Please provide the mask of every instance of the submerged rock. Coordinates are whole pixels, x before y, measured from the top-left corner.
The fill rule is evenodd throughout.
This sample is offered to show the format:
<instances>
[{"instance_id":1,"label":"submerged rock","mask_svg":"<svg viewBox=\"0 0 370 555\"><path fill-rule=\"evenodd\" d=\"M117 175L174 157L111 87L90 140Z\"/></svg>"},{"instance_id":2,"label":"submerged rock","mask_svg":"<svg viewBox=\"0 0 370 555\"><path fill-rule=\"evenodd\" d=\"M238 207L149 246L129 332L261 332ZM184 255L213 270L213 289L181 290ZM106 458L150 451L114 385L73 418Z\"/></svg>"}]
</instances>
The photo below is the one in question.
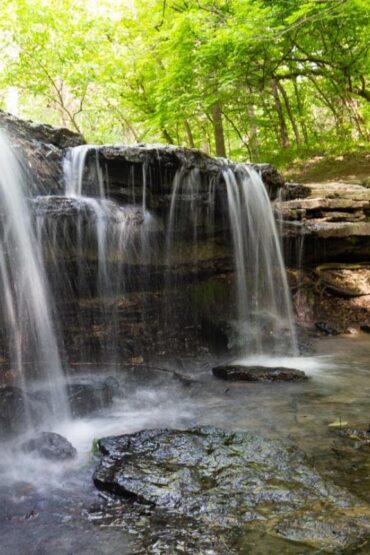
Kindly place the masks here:
<instances>
[{"instance_id":1,"label":"submerged rock","mask_svg":"<svg viewBox=\"0 0 370 555\"><path fill-rule=\"evenodd\" d=\"M326 335L338 335L340 332L332 326L326 322L324 321L317 321L319 322L315 322L315 325L316 329Z\"/></svg>"},{"instance_id":2,"label":"submerged rock","mask_svg":"<svg viewBox=\"0 0 370 555\"><path fill-rule=\"evenodd\" d=\"M306 375L303 371L289 368L281 367L248 366L237 364L232 364L228 365L221 365L213 368L213 374L218 378L231 381L269 382L276 381L301 381L307 379Z\"/></svg>"},{"instance_id":3,"label":"submerged rock","mask_svg":"<svg viewBox=\"0 0 370 555\"><path fill-rule=\"evenodd\" d=\"M370 534L370 509L346 491L326 481L315 471L309 468L304 456L295 447L287 447L276 441L270 441L248 433L230 433L211 427L201 427L183 431L175 430L147 430L128 435L101 439L98 444L103 456L94 474L94 484L100 489L153 506L158 510L196 519L207 527L216 527L220 530L235 530L239 535L249 531L255 523L267 533L329 550L351 548Z\"/></svg>"},{"instance_id":4,"label":"submerged rock","mask_svg":"<svg viewBox=\"0 0 370 555\"><path fill-rule=\"evenodd\" d=\"M336 434L342 437L342 438L350 440L353 445L357 448L366 445L370 445L370 427L366 430L357 429L345 427L341 427L336 430Z\"/></svg>"},{"instance_id":5,"label":"submerged rock","mask_svg":"<svg viewBox=\"0 0 370 555\"><path fill-rule=\"evenodd\" d=\"M55 461L62 461L74 458L77 454L76 450L68 440L59 434L51 432L41 432L37 437L33 438L22 444L22 450L26 453L34 453L43 458Z\"/></svg>"}]
</instances>

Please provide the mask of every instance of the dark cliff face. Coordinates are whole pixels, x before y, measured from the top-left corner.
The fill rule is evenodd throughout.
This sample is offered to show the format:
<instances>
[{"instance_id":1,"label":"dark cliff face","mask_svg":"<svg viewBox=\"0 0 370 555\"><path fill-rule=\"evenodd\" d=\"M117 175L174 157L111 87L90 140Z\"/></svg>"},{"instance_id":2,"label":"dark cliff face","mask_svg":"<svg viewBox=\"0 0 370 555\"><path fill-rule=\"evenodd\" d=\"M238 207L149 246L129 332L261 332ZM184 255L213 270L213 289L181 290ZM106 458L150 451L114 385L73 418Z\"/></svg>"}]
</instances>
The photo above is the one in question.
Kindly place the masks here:
<instances>
[{"instance_id":1,"label":"dark cliff face","mask_svg":"<svg viewBox=\"0 0 370 555\"><path fill-rule=\"evenodd\" d=\"M19 158L25 168L25 172L33 185L35 192L54 194L62 191L62 160L65 148L77 146L85 143L84 138L76 133L64 128L55 128L51 126L23 120L0 110L0 129L4 130L13 146L19 154Z\"/></svg>"},{"instance_id":2,"label":"dark cliff face","mask_svg":"<svg viewBox=\"0 0 370 555\"><path fill-rule=\"evenodd\" d=\"M108 263L115 287L108 291L99 283L98 236L99 215L93 204L64 196L63 160L68 148L84 145L84 138L69 131L23 121L0 112L0 126L5 130L27 171L32 199L30 206L41 234L46 267L54 295L64 343L70 361L86 361L104 359L112 351L119 360L139 359L141 355L159 353L166 355L187 351L194 354L204 343L221 341L223 350L230 345L230 327L225 322L235 313L234 268L228 224L226 189L221 170L230 162L210 157L198 150L162 145L104 146L88 149L84 174L84 195L96 189L96 161L102 169L102 178L110 218L121 217L116 210L124 210L131 226L130 239L125 247L115 250L110 239ZM169 213L175 178L193 180L194 186L181 192L175 212L174 240L176 244L169 259L167 251L168 239ZM254 167L260 172L272 199L276 196L284 180L269 163ZM147 245L142 242L143 213L142 209L144 188L146 206L155 222L153 229L145 229ZM214 190L214 212L211 224L209 217L210 191ZM116 207L108 205L111 199ZM76 245L82 235L83 242ZM106 213L100 221L103 225Z\"/></svg>"},{"instance_id":3,"label":"dark cliff face","mask_svg":"<svg viewBox=\"0 0 370 555\"><path fill-rule=\"evenodd\" d=\"M198 150L172 146L139 144L134 146L120 145L99 146L99 157L101 164L109 171L110 189L109 194L118 200L126 201L125 190L130 186L133 176L139 197L142 193L143 164L147 165L156 184L157 193L170 194L175 174L183 166L188 172L196 168L205 182L204 176L217 176L224 163L221 159L212 158ZM64 128L59 128L20 119L0 110L0 129L4 130L23 161L26 169L31 175L35 183L35 190L42 194L62 194L64 189L62 171L62 160L66 149L86 144L85 140L81 135ZM284 180L271 164L257 164L253 166L261 175L272 199L276 198L278 190L283 186ZM86 158L94 156L93 149Z\"/></svg>"},{"instance_id":4,"label":"dark cliff face","mask_svg":"<svg viewBox=\"0 0 370 555\"><path fill-rule=\"evenodd\" d=\"M79 200L65 197L62 162L68 148L85 144L84 138L68 130L23 121L0 111L0 125L6 132L24 164L34 198L30 205L38 225L45 231L44 252L46 266L55 296L66 349L72 362L103 359L110 349L121 360L138 360L143 355L157 353L168 354L186 351L194 352L205 344L218 352L234 347L236 334L229 322L235 312L234 267L228 221L226 191L222 176L225 160L212 158L197 150L163 145L101 146L88 150L84 175L84 185L94 187L96 160L100 164L106 197L125 209L136 230L124 250L124 259L112 249L108 264L116 279L115 298L103 299L98 277L96 212L90 203L81 206ZM268 163L253 166L261 175L271 199L276 202L278 218L283 220L282 230L286 260L293 270L302 265L314 269L317 264L329 261L363 261L369 252L369 190L357 187L333 189L285 184L282 176ZM197 185L190 193L180 194L181 209L177 214L174 236L178 246L170 261L166 253L169 212L175 177L180 173L185 178L194 177ZM147 259L140 245L140 230L144 221L142 209L144 187L146 192L145 203L156 221L155 227L148 232L149 247L154 246L155 255ZM209 220L209 197L212 183L214 187L214 212L211 226ZM81 231L87 238L82 249L76 248L76 239ZM196 206L196 227L188 216ZM320 318L320 303L316 302L316 319ZM297 280L292 279L293 291L297 286ZM196 248L193 243L195 234L197 239ZM58 249L54 252L55 242L56 237Z\"/></svg>"},{"instance_id":5,"label":"dark cliff face","mask_svg":"<svg viewBox=\"0 0 370 555\"><path fill-rule=\"evenodd\" d=\"M287 257L289 265L297 265L295 245L300 242L302 246L302 263L312 265L329 262L364 262L369 259L370 249L370 189L360 184L340 182L301 184L287 184L282 190L282 199L275 206L278 217L282 219L284 240L287 247Z\"/></svg>"}]
</instances>

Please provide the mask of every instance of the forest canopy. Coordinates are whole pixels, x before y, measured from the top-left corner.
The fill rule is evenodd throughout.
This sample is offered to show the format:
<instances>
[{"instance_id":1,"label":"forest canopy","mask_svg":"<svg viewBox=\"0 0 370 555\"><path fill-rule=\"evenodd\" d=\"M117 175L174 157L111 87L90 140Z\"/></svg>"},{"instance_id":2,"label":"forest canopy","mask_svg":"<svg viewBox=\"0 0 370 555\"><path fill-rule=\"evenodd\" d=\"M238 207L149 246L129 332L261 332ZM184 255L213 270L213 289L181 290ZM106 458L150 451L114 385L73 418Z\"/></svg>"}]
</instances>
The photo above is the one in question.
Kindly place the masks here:
<instances>
[{"instance_id":1,"label":"forest canopy","mask_svg":"<svg viewBox=\"0 0 370 555\"><path fill-rule=\"evenodd\" d=\"M0 108L15 111L19 116L69 128L82 133L89 142L162 142L200 148L214 155L254 161L301 156L311 153L368 148L370 136L370 5L368 0L2 0L0 7Z\"/></svg>"}]
</instances>

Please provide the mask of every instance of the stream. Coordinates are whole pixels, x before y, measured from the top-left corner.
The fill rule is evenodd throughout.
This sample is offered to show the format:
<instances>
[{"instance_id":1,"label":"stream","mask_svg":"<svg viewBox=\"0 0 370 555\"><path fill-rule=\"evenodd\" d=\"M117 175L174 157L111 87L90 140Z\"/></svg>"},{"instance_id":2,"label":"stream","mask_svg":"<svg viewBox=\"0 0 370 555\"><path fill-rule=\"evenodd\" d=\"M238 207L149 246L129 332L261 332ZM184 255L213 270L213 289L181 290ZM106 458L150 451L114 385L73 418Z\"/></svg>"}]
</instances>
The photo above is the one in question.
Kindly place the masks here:
<instances>
[{"instance_id":1,"label":"stream","mask_svg":"<svg viewBox=\"0 0 370 555\"><path fill-rule=\"evenodd\" d=\"M76 419L53 429L67 438L78 450L78 458L68 463L51 463L14 451L15 445L3 445L0 469L0 553L4 555L49 555L177 553L184 552L181 524L177 521L175 530L164 514L157 520L150 517L150 538L146 530L145 509L129 502L126 507L95 489L91 478L98 458L94 446L96 439L104 436L130 433L149 428L185 429L197 425L210 425L233 431L248 431L268 438L288 441L306 452L312 465L322 474L366 501L370 501L370 480L368 450L349 447L337 431L343 428L367 430L369 423L368 401L370 390L369 374L370 344L365 333L354 336L315 339L315 356L278 360L281 364L304 370L310 379L304 382L263 384L224 382L213 377L210 370L213 361L205 355L204 360L182 360L181 378L159 368L170 369L172 363L158 363L147 373L139 367L129 374L115 373L121 388L113 406L93 417ZM301 554L322 552L253 530L243 539L238 538L233 553L266 553ZM124 519L102 518L100 509L102 504L124 513ZM166 527L172 528L171 551L158 540ZM227 552L206 546L197 548L192 553L212 555ZM366 544L358 553L368 553Z\"/></svg>"}]
</instances>

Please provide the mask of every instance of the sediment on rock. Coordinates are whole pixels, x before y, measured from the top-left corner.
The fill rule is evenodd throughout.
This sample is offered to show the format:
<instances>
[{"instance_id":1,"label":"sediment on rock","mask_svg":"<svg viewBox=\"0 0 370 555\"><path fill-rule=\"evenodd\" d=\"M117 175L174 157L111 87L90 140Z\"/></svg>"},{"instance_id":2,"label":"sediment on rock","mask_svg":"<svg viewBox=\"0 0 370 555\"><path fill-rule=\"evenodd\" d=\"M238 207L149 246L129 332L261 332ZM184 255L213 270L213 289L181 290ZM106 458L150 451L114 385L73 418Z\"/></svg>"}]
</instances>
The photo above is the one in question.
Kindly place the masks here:
<instances>
[{"instance_id":1,"label":"sediment on rock","mask_svg":"<svg viewBox=\"0 0 370 555\"><path fill-rule=\"evenodd\" d=\"M202 427L185 430L146 430L133 434L101 439L98 443L102 456L93 477L95 485L101 490L148 505L175 515L196 518L207 527L216 527L220 532L233 529L240 534L252 529L255 523L266 533L328 550L353 548L370 535L370 523L367 507L346 491L325 480L316 472L309 467L302 453L276 441L269 441L248 433L230 433L211 427ZM315 509L320 505L320 515Z\"/></svg>"}]
</instances>

